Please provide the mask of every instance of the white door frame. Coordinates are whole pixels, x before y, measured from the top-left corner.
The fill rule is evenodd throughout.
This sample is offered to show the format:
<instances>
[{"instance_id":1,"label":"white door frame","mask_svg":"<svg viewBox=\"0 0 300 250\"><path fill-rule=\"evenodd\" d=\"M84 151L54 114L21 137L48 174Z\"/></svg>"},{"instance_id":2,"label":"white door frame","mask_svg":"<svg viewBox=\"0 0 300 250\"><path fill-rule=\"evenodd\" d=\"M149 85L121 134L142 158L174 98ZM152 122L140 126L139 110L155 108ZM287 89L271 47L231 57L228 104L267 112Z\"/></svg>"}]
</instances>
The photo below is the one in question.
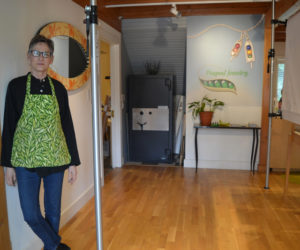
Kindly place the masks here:
<instances>
[{"instance_id":1,"label":"white door frame","mask_svg":"<svg viewBox=\"0 0 300 250\"><path fill-rule=\"evenodd\" d=\"M111 81L111 108L114 112L114 117L112 117L111 130L111 142L112 167L121 167L123 163L122 136L122 109L121 86L121 33L111 27L102 21L100 19L98 28L99 34L99 39L104 41L110 45L110 65L111 75L110 73Z\"/></svg>"}]
</instances>

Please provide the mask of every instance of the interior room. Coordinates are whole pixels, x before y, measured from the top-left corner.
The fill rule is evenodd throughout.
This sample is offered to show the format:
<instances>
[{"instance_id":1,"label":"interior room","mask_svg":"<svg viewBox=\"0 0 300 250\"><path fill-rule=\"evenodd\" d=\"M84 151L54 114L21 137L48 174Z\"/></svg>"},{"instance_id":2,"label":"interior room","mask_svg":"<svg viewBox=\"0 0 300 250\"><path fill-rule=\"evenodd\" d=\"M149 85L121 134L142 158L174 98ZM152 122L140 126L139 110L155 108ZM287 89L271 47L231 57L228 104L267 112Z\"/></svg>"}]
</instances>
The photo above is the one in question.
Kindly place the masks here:
<instances>
[{"instance_id":1,"label":"interior room","mask_svg":"<svg viewBox=\"0 0 300 250\"><path fill-rule=\"evenodd\" d=\"M299 207L300 200L299 155L299 101L295 89L290 88L284 91L287 82L296 82L289 71L286 53L298 55L297 51L286 50L288 45L295 47L296 35L287 40L289 34L298 33L289 30L289 21L299 16L300 0L276 0L273 22L271 0L211 1L108 0L98 1L98 17L96 55L99 93L98 98L100 157L99 176L95 176L94 150L92 65L87 54L86 28L84 7L91 3L86 0L51 0L9 1L1 0L0 19L0 125L2 133L7 85L12 79L28 73L27 47L32 37L39 32L52 39L67 36L79 46L81 55L75 59L61 57L62 53L75 54L64 47L55 51L54 58L65 60L51 66L47 74L63 83L67 90L81 163L77 168L78 180L71 186L65 174L62 197L60 231L63 240L74 250L91 249L123 250L132 249L206 249L239 250L250 249L299 249L297 242L300 232ZM5 184L5 171L1 166L0 177L0 243L4 250L27 250L43 249L43 244L24 221L19 201L17 188ZM101 183L101 225L96 225L95 181L97 177ZM201 111L209 111L212 117L208 124L202 125ZM79 73L74 76L70 73L72 67L79 67ZM81 66L73 66L75 61L81 61ZM64 72L58 71L64 65L68 65ZM99 226L102 239L97 238Z\"/></svg>"}]
</instances>

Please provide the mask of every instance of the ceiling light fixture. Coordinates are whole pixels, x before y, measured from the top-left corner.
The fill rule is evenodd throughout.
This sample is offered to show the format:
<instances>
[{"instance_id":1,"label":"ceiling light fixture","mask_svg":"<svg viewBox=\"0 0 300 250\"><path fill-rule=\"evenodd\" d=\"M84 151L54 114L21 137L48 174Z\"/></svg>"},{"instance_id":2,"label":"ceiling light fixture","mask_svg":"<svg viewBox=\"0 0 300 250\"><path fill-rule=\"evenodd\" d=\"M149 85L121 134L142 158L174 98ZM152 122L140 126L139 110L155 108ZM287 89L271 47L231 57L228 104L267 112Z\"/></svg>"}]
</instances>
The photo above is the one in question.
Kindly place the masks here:
<instances>
[{"instance_id":1,"label":"ceiling light fixture","mask_svg":"<svg viewBox=\"0 0 300 250\"><path fill-rule=\"evenodd\" d=\"M171 13L177 17L181 17L181 15L180 11L177 10L176 4L172 4L172 6L170 10Z\"/></svg>"}]
</instances>

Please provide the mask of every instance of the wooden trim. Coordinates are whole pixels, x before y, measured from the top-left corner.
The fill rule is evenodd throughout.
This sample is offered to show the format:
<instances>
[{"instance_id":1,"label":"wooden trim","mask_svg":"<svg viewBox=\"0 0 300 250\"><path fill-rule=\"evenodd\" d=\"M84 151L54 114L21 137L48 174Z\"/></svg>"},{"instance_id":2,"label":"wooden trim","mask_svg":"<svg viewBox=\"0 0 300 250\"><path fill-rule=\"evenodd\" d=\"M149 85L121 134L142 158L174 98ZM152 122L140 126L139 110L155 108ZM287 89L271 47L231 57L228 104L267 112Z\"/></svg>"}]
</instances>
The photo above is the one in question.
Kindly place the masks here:
<instances>
[{"instance_id":1,"label":"wooden trim","mask_svg":"<svg viewBox=\"0 0 300 250\"><path fill-rule=\"evenodd\" d=\"M141 4L162 3L166 3L170 5L177 2L182 4L184 2L194 2L198 3L199 2L204 2L199 4L206 4L208 0L104 0L102 1L104 5L111 5L130 4ZM216 2L224 2L224 0L214 0L215 4L220 4ZM238 0L236 2L242 3L242 1L239 2ZM247 2L248 4L250 3L248 2Z\"/></svg>"},{"instance_id":2,"label":"wooden trim","mask_svg":"<svg viewBox=\"0 0 300 250\"><path fill-rule=\"evenodd\" d=\"M254 5L252 6L259 5L272 5L271 1L265 2L245 2L236 0L234 1L229 1L225 2L224 0L214 0L214 2L205 0L102 0L101 3L104 6L110 5L109 6L130 4L134 5L151 4L156 4L160 6L166 5L170 9L171 4L176 4L177 8L183 5L188 5L186 4L192 3L192 5L205 5L209 4L216 5L221 5L242 4L246 4L249 6ZM81 2L85 0L77 0L77 2ZM130 8L135 6L129 6L131 7L127 7L125 8Z\"/></svg>"},{"instance_id":3,"label":"wooden trim","mask_svg":"<svg viewBox=\"0 0 300 250\"><path fill-rule=\"evenodd\" d=\"M270 79L270 75L267 71L268 63L268 52L271 47L271 25L272 13L272 9L271 9L266 13L265 17L264 48L263 79L262 100L261 126L260 145L260 159L258 167L258 171L262 171L265 170L267 158L268 133L268 128L269 122L268 117L269 109L269 105L270 85L269 87Z\"/></svg>"},{"instance_id":4,"label":"wooden trim","mask_svg":"<svg viewBox=\"0 0 300 250\"><path fill-rule=\"evenodd\" d=\"M11 245L9 232L8 219L7 209L6 198L5 184L4 175L4 170L5 169L0 166L0 235L1 249L10 250L11 250ZM2 143L1 134L1 125L0 128L0 157L1 155L1 141Z\"/></svg>"}]
</instances>

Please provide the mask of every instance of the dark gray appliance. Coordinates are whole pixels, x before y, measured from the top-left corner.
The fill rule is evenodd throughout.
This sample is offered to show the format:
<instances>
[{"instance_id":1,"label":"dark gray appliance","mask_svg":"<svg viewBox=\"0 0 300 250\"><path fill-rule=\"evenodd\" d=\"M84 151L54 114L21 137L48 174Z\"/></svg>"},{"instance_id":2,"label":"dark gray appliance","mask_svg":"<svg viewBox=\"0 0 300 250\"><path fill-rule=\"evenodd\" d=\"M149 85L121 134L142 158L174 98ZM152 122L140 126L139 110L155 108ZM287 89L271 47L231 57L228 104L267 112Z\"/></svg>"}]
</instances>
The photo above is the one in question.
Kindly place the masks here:
<instances>
[{"instance_id":1,"label":"dark gray appliance","mask_svg":"<svg viewBox=\"0 0 300 250\"><path fill-rule=\"evenodd\" d=\"M173 113L172 109L173 99L173 76L169 75L133 75L129 77L128 88L128 104L129 151L129 161L149 163L172 163L172 117Z\"/></svg>"}]
</instances>

